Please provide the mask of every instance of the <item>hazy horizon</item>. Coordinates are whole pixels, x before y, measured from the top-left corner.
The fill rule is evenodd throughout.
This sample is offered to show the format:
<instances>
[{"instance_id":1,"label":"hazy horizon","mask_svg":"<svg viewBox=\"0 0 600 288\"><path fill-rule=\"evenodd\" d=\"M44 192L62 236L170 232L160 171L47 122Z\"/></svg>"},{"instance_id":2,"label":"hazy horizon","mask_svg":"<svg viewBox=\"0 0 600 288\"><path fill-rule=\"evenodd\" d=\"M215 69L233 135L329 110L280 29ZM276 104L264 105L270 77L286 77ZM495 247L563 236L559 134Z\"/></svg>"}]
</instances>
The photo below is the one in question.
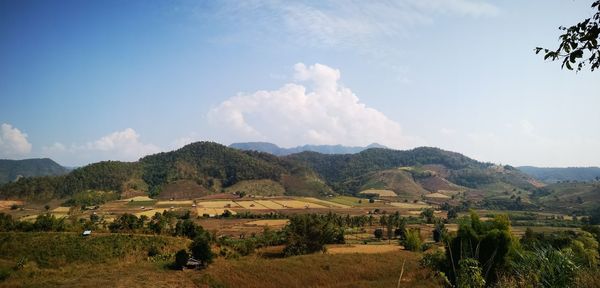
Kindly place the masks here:
<instances>
[{"instance_id":1,"label":"hazy horizon","mask_svg":"<svg viewBox=\"0 0 600 288\"><path fill-rule=\"evenodd\" d=\"M600 167L600 134L596 124L600 122L599 72L561 70L558 63L546 62L532 51L537 46L556 47L560 25L572 25L591 14L588 1L470 1L402 0L368 5L361 2L328 2L230 1L203 3L182 0L156 3L144 1L60 2L24 1L0 1L0 91L0 158L15 159L48 157L65 166L79 166L102 160L134 161L147 154L172 150L194 141L213 141L227 145L236 142L268 141L282 147L309 145L365 146L374 143L403 150L426 145L457 152L480 161L518 166L559 167Z\"/></svg>"}]
</instances>

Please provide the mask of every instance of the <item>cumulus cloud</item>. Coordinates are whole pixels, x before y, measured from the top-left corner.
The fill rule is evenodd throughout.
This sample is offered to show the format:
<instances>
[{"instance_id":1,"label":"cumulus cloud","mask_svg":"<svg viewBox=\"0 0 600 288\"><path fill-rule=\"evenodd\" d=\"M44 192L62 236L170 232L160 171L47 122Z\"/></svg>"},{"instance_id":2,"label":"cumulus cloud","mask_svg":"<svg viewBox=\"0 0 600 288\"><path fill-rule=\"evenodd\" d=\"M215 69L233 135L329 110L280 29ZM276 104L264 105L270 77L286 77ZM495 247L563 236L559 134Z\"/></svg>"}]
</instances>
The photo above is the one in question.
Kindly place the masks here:
<instances>
[{"instance_id":1,"label":"cumulus cloud","mask_svg":"<svg viewBox=\"0 0 600 288\"><path fill-rule=\"evenodd\" d=\"M208 116L210 123L218 128L220 132L227 134L225 141L248 141L252 140L269 141L286 146L293 146L301 144L330 144L365 145L374 142L397 148L405 148L414 145L417 139L404 135L400 124L390 119L381 112L362 103L352 91L339 84L341 74L339 70L320 64L308 66L298 62L294 67L296 83L289 83L275 91L259 91L249 94L239 94L221 103L209 111Z\"/></svg>"},{"instance_id":2,"label":"cumulus cloud","mask_svg":"<svg viewBox=\"0 0 600 288\"><path fill-rule=\"evenodd\" d=\"M10 158L21 157L27 155L31 152L32 146L27 139L28 135L22 132L18 129L4 122L0 127L0 158Z\"/></svg>"},{"instance_id":3,"label":"cumulus cloud","mask_svg":"<svg viewBox=\"0 0 600 288\"><path fill-rule=\"evenodd\" d=\"M152 144L143 143L140 139L140 135L132 128L128 128L121 131L117 131L101 137L96 140L90 141L84 144L74 144L67 146L59 142L54 143L50 146L43 147L44 154L50 157L68 165L82 165L97 161L108 160L134 161L146 155L161 152L160 148Z\"/></svg>"}]
</instances>

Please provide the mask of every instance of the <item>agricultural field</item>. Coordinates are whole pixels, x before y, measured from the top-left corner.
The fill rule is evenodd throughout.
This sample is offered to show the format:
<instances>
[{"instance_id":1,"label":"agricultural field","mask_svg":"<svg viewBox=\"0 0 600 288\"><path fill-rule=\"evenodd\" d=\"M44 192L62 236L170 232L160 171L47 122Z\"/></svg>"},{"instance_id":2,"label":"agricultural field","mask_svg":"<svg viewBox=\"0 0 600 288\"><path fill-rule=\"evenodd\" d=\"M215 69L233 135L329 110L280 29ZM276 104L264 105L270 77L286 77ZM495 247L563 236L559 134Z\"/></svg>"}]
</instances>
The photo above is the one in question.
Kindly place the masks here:
<instances>
[{"instance_id":1,"label":"agricultural field","mask_svg":"<svg viewBox=\"0 0 600 288\"><path fill-rule=\"evenodd\" d=\"M370 189L362 191L358 194L366 195L370 195L370 194L374 195L378 195L380 197L396 197L397 195L394 191L390 190L378 189Z\"/></svg>"}]
</instances>

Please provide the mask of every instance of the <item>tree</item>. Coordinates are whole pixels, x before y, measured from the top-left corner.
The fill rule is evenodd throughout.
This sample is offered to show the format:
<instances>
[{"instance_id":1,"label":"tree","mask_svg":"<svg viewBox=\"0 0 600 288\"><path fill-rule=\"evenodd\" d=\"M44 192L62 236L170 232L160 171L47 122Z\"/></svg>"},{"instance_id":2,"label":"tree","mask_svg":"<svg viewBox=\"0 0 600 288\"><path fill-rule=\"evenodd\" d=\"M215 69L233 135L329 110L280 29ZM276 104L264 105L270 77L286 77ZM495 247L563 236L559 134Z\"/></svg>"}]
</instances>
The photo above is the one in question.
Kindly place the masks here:
<instances>
[{"instance_id":1,"label":"tree","mask_svg":"<svg viewBox=\"0 0 600 288\"><path fill-rule=\"evenodd\" d=\"M192 257L202 262L203 266L212 263L213 255L210 245L209 240L204 236L197 236L190 245L190 249L192 254Z\"/></svg>"},{"instance_id":2,"label":"tree","mask_svg":"<svg viewBox=\"0 0 600 288\"><path fill-rule=\"evenodd\" d=\"M421 217L425 218L426 222L429 224L431 224L433 222L434 214L434 210L431 208L425 208L427 209L423 209L420 215L421 215Z\"/></svg>"},{"instance_id":3,"label":"tree","mask_svg":"<svg viewBox=\"0 0 600 288\"><path fill-rule=\"evenodd\" d=\"M457 280L457 288L481 288L485 287L485 280L482 275L482 270L477 260L472 258L466 258L459 261L459 270Z\"/></svg>"},{"instance_id":4,"label":"tree","mask_svg":"<svg viewBox=\"0 0 600 288\"><path fill-rule=\"evenodd\" d=\"M550 59L551 61L562 60L561 68L565 67L569 70L576 68L576 71L581 71L587 63L592 71L600 67L600 52L598 43L600 32L600 0L597 0L592 3L591 8L596 11L592 17L585 19L581 22L568 28L562 26L558 28L565 33L559 36L560 44L556 50L548 49L540 47L535 47L535 53L538 54L543 51L544 55L544 60Z\"/></svg>"},{"instance_id":5,"label":"tree","mask_svg":"<svg viewBox=\"0 0 600 288\"><path fill-rule=\"evenodd\" d=\"M378 228L374 230L374 237L379 240L383 237L383 229L379 228Z\"/></svg>"},{"instance_id":6,"label":"tree","mask_svg":"<svg viewBox=\"0 0 600 288\"><path fill-rule=\"evenodd\" d=\"M175 255L175 259L174 268L177 269L183 269L187 264L189 258L189 254L185 251L187 250L181 249L183 250L179 250Z\"/></svg>"}]
</instances>

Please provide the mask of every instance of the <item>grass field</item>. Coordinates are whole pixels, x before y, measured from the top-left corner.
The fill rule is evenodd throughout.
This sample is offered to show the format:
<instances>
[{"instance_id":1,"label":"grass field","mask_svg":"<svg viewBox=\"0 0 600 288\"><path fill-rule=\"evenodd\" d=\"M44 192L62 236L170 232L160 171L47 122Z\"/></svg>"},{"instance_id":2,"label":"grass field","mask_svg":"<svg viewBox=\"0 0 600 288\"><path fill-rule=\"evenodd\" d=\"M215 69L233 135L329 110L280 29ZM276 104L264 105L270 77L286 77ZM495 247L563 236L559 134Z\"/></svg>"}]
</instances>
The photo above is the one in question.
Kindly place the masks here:
<instances>
[{"instance_id":1,"label":"grass field","mask_svg":"<svg viewBox=\"0 0 600 288\"><path fill-rule=\"evenodd\" d=\"M393 202L389 204L395 207L407 209L416 209L431 208L431 205L430 205L423 203L411 203L397 202Z\"/></svg>"},{"instance_id":2,"label":"grass field","mask_svg":"<svg viewBox=\"0 0 600 288\"><path fill-rule=\"evenodd\" d=\"M196 284L212 287L261 287L265 288L294 287L397 287L398 280L404 259L406 260L401 287L442 287L435 279L431 278L433 274L419 265L420 254L404 251L376 254L361 254L357 253L345 254L316 254L276 259L266 259L253 256L242 258L236 261L228 261L219 259L205 270L190 276Z\"/></svg>"}]
</instances>

